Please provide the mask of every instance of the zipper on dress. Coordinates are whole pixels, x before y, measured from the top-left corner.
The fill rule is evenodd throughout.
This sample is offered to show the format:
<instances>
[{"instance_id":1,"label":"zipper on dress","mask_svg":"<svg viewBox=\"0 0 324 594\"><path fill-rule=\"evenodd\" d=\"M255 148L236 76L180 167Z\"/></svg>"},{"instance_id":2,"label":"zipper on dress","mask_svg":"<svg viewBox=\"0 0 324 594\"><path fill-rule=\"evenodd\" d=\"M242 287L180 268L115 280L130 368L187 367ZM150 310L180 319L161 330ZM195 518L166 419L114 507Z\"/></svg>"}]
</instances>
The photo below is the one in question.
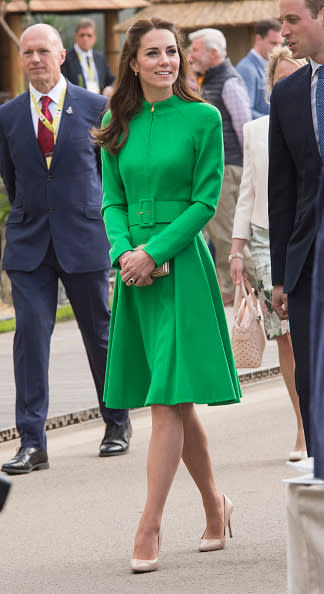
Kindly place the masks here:
<instances>
[{"instance_id":1,"label":"zipper on dress","mask_svg":"<svg viewBox=\"0 0 324 594\"><path fill-rule=\"evenodd\" d=\"M149 195L149 158L150 150L151 138L152 130L154 115L154 106L152 103L151 112L151 119L149 132L147 142L146 157L145 166L146 186L146 193L148 197Z\"/></svg>"}]
</instances>

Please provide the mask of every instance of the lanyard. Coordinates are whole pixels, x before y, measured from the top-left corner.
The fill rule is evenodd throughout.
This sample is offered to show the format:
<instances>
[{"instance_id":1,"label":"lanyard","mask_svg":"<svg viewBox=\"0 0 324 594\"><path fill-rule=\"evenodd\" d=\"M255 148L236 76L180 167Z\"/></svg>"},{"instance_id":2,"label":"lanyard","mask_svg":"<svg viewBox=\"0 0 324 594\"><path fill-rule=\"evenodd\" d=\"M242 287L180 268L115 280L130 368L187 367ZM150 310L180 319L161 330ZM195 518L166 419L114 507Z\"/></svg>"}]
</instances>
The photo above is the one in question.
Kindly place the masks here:
<instances>
[{"instance_id":1,"label":"lanyard","mask_svg":"<svg viewBox=\"0 0 324 594\"><path fill-rule=\"evenodd\" d=\"M57 134L56 134L60 118L64 103L67 85L66 80L61 94L58 105L52 122L49 121L42 112L34 95L32 93L32 97L33 103L35 108L39 119L46 127L49 131L53 133L54 139L54 144L56 144Z\"/></svg>"},{"instance_id":2,"label":"lanyard","mask_svg":"<svg viewBox=\"0 0 324 594\"><path fill-rule=\"evenodd\" d=\"M93 57L94 56L86 56L90 58L89 59L90 64L89 65L87 59L82 57L79 52L76 52L78 56L78 58L81 64L83 63L85 66L87 71L88 77L88 78L91 82L95 82L94 62Z\"/></svg>"}]
</instances>

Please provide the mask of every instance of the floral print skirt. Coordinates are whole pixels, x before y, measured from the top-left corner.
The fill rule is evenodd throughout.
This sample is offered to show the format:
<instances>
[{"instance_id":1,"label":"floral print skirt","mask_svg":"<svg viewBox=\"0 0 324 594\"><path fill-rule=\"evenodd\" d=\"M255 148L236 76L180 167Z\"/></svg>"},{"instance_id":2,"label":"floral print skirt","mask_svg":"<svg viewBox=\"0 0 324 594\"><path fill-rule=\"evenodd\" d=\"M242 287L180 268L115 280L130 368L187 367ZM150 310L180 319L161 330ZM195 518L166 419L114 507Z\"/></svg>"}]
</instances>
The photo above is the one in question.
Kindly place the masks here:
<instances>
[{"instance_id":1,"label":"floral print skirt","mask_svg":"<svg viewBox=\"0 0 324 594\"><path fill-rule=\"evenodd\" d=\"M251 227L251 246L252 260L255 272L255 276L257 281L257 287L264 318L264 323L266 335L268 339L273 339L286 333L289 332L289 322L281 320L272 307L272 290L271 267L270 255L269 232L268 230L252 224Z\"/></svg>"}]
</instances>

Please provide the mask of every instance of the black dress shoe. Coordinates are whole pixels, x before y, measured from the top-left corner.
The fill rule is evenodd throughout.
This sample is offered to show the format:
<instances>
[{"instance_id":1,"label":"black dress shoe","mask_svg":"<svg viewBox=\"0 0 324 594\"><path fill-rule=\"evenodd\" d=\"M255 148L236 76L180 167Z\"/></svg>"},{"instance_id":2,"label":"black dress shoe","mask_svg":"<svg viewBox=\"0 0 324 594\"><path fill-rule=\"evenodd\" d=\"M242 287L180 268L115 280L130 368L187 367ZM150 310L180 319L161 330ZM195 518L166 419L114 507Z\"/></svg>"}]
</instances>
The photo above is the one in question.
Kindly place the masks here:
<instances>
[{"instance_id":1,"label":"black dress shoe","mask_svg":"<svg viewBox=\"0 0 324 594\"><path fill-rule=\"evenodd\" d=\"M131 424L128 419L124 424L120 426L110 421L106 422L106 427L105 434L100 446L99 456L103 457L106 456L113 456L125 454L129 448L129 440L132 434L132 428Z\"/></svg>"},{"instance_id":2,"label":"black dress shoe","mask_svg":"<svg viewBox=\"0 0 324 594\"><path fill-rule=\"evenodd\" d=\"M3 464L1 470L8 474L22 474L29 473L34 470L45 469L49 468L48 457L46 451L41 450L31 447L28 448L20 447L15 456L10 460L8 462Z\"/></svg>"},{"instance_id":3,"label":"black dress shoe","mask_svg":"<svg viewBox=\"0 0 324 594\"><path fill-rule=\"evenodd\" d=\"M3 475L0 475L0 511L2 511L4 505L10 489L11 485L11 483L8 478Z\"/></svg>"}]
</instances>

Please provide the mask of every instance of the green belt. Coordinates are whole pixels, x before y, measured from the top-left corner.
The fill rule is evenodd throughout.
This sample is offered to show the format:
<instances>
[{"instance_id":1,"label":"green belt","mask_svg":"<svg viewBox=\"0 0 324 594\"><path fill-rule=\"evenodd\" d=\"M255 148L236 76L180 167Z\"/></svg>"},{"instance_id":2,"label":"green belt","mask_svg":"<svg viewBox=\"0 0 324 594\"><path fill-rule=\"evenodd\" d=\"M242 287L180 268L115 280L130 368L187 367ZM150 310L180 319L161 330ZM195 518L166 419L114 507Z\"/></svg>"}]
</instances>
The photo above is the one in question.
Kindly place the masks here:
<instances>
[{"instance_id":1,"label":"green belt","mask_svg":"<svg viewBox=\"0 0 324 594\"><path fill-rule=\"evenodd\" d=\"M176 201L157 201L153 199L141 199L136 203L128 205L128 220L129 226L138 225L141 227L151 227L158 223L169 223L176 219L182 212L187 209L190 204L190 200Z\"/></svg>"}]
</instances>

